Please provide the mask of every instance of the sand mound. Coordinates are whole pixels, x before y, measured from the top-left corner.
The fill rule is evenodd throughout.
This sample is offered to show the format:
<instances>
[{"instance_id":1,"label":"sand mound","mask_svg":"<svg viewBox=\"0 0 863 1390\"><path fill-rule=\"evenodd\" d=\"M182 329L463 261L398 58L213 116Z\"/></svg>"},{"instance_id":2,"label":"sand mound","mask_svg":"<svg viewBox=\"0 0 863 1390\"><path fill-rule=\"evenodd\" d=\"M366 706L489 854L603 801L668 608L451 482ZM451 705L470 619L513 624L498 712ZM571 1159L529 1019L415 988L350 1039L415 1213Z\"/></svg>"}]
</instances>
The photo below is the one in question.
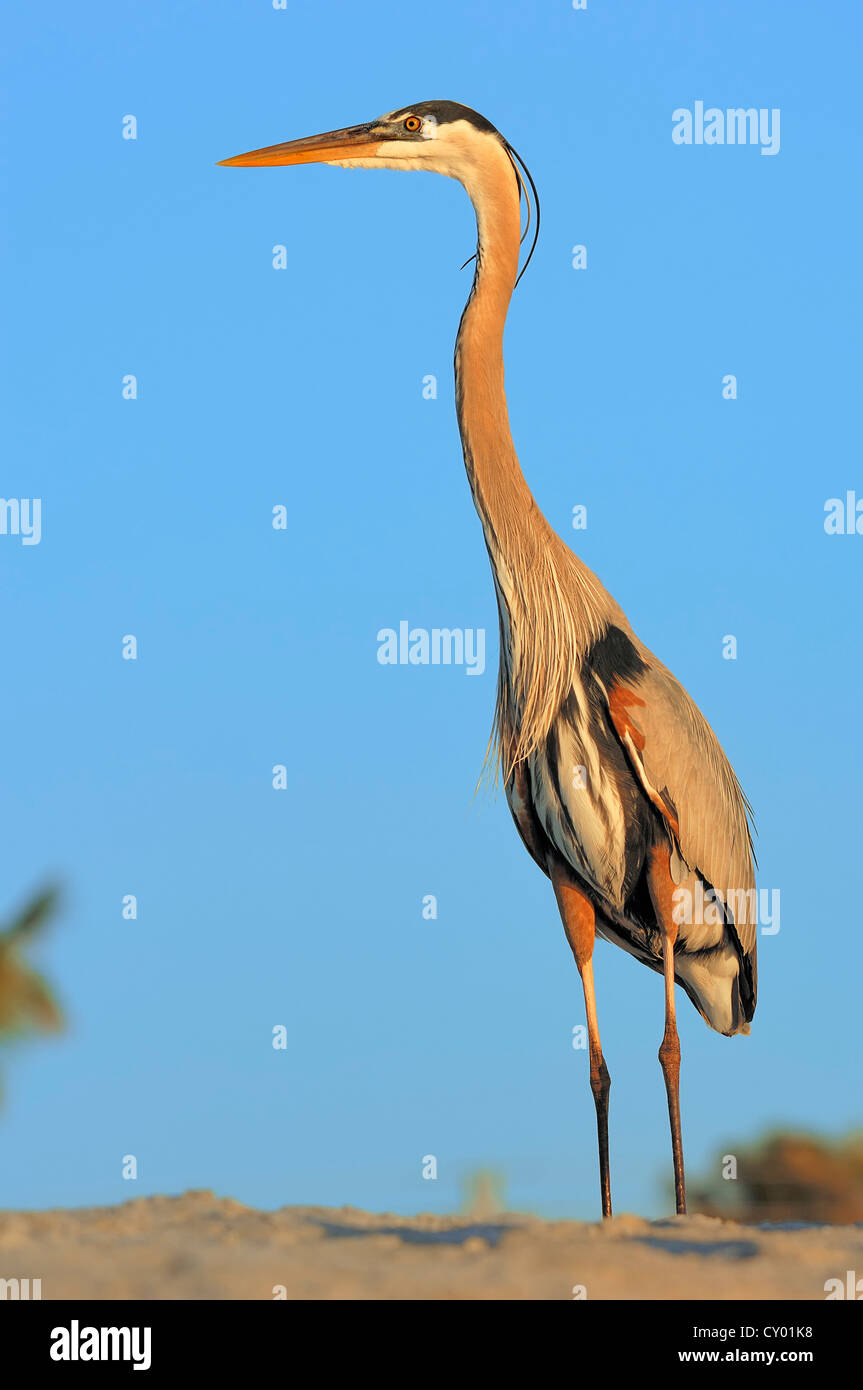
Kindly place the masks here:
<instances>
[{"instance_id":1,"label":"sand mound","mask_svg":"<svg viewBox=\"0 0 863 1390\"><path fill-rule=\"evenodd\" d=\"M574 1286L583 1286L588 1299L638 1299L719 1298L824 1300L827 1280L847 1281L848 1270L863 1273L863 1226L751 1227L700 1216L653 1221L622 1214L606 1224L543 1220L509 1213L490 1220L426 1215L410 1218L346 1208L290 1207L267 1213L206 1192L189 1192L179 1197L149 1197L114 1207L0 1214L0 1278L42 1278L42 1299L71 1298L121 1299L326 1299L572 1299Z\"/></svg>"}]
</instances>

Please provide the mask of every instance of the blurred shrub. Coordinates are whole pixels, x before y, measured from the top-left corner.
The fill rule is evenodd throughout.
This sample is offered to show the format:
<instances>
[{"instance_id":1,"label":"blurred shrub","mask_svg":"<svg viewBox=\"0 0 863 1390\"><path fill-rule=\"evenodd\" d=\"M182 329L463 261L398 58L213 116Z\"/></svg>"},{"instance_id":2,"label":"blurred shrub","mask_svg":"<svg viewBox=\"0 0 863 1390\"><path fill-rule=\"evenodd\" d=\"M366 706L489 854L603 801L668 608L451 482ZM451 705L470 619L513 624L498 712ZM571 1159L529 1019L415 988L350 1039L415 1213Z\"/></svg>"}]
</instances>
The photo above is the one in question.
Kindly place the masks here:
<instances>
[{"instance_id":1,"label":"blurred shrub","mask_svg":"<svg viewBox=\"0 0 863 1390\"><path fill-rule=\"evenodd\" d=\"M6 1043L34 1031L58 1031L63 1025L63 1017L52 991L44 977L23 959L22 951L42 929L54 914L57 904L57 891L50 887L36 895L11 923L0 931L0 1043Z\"/></svg>"},{"instance_id":2,"label":"blurred shrub","mask_svg":"<svg viewBox=\"0 0 863 1390\"><path fill-rule=\"evenodd\" d=\"M737 1167L736 1181L722 1178L723 1165L728 1170L731 1150L717 1162L715 1177L691 1184L689 1210L749 1223L801 1221L821 1223L850 1223L863 1221L863 1134L858 1133L836 1140L805 1133L775 1131L753 1145L734 1151Z\"/></svg>"}]
</instances>

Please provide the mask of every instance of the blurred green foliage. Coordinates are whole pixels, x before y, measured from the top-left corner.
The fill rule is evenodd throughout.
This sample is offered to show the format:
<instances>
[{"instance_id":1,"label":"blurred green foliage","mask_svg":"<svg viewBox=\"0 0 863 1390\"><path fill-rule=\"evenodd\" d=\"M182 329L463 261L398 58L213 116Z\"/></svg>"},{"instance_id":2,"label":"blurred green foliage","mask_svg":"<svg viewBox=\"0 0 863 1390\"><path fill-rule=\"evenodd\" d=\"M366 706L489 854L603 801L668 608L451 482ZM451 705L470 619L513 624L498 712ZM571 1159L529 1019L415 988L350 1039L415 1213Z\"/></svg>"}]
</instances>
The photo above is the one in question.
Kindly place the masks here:
<instances>
[{"instance_id":1,"label":"blurred green foliage","mask_svg":"<svg viewBox=\"0 0 863 1390\"><path fill-rule=\"evenodd\" d=\"M0 1044L8 1043L34 1031L57 1032L63 1027L63 1016L53 993L45 978L24 959L23 952L55 914L58 901L57 889L49 887L34 896L10 924L0 929Z\"/></svg>"}]
</instances>

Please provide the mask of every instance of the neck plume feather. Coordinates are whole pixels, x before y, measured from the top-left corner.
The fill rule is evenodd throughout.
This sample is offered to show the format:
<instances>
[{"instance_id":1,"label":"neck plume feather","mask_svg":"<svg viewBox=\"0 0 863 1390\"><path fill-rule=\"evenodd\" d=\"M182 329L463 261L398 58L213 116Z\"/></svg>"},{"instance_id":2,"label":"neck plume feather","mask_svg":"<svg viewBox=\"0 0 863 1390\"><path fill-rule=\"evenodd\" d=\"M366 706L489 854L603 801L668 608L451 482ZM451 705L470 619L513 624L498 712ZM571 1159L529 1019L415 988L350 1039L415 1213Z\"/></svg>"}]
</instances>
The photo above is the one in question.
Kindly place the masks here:
<instances>
[{"instance_id":1,"label":"neck plume feather","mask_svg":"<svg viewBox=\"0 0 863 1390\"><path fill-rule=\"evenodd\" d=\"M590 570L567 548L542 515L522 473L510 431L504 383L503 339L506 316L518 272L521 226L519 191L514 169L504 146L495 140L500 155L487 159L464 184L477 216L477 264L472 290L461 321L455 349L456 406L467 474L483 529L495 581L500 627L500 658L495 719L486 762L493 779L500 772L507 783L518 764L542 746L571 688L582 656L615 614L616 605Z\"/></svg>"}]
</instances>

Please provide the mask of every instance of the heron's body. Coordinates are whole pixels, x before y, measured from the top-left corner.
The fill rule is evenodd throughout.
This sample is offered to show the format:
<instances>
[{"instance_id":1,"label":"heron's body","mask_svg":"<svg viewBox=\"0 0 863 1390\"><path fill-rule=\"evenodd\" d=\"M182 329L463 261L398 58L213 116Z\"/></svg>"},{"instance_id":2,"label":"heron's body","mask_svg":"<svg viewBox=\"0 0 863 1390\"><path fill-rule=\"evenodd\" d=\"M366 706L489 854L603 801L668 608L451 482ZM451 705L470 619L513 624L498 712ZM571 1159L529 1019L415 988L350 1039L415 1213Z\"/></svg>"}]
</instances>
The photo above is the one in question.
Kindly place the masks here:
<instances>
[{"instance_id":1,"label":"heron's body","mask_svg":"<svg viewBox=\"0 0 863 1390\"><path fill-rule=\"evenodd\" d=\"M728 887L731 905L744 901L749 912L754 886L744 803L712 730L677 681L637 639L624 620L611 621L603 635L584 654L575 671L571 689L543 744L516 769L506 784L507 799L526 847L545 872L555 856L576 873L596 911L596 931L657 971L663 971L663 934L649 898L646 881L650 852L667 841L663 825L675 805L664 784L657 795L670 808L664 816L650 796L654 789L636 745L631 750L619 735L630 713L629 737L636 742L650 695L653 709L661 699L677 725L674 753L695 756L714 759L718 776L728 775L728 798L740 801L730 863L717 856L715 881L691 872L678 850L671 859L675 888L680 890L681 911L674 951L675 976L710 1026L723 1034L748 1033L755 1002L754 929L747 930L719 907L697 916L708 889ZM691 895L695 920L685 921L686 893Z\"/></svg>"},{"instance_id":2,"label":"heron's body","mask_svg":"<svg viewBox=\"0 0 863 1390\"><path fill-rule=\"evenodd\" d=\"M665 976L666 1029L660 1053L668 1094L678 1211L685 1210L678 1093L679 1048L674 1014L674 981L680 983L710 1026L725 1034L748 1032L755 1005L754 869L745 797L713 731L683 688L636 636L622 611L595 576L552 530L535 503L518 462L509 428L504 387L503 336L507 310L518 275L523 184L510 146L486 119L452 102L424 102L362 126L252 152L225 163L250 165L325 162L360 167L423 168L459 179L475 206L478 233L476 274L456 339L456 401L467 474L490 558L499 612L501 652L493 745L512 813L525 846L552 883L584 987L590 1043L591 1081L597 1108L603 1212L610 1213L607 1135L608 1078L599 1039L591 965L596 932Z\"/></svg>"}]
</instances>

